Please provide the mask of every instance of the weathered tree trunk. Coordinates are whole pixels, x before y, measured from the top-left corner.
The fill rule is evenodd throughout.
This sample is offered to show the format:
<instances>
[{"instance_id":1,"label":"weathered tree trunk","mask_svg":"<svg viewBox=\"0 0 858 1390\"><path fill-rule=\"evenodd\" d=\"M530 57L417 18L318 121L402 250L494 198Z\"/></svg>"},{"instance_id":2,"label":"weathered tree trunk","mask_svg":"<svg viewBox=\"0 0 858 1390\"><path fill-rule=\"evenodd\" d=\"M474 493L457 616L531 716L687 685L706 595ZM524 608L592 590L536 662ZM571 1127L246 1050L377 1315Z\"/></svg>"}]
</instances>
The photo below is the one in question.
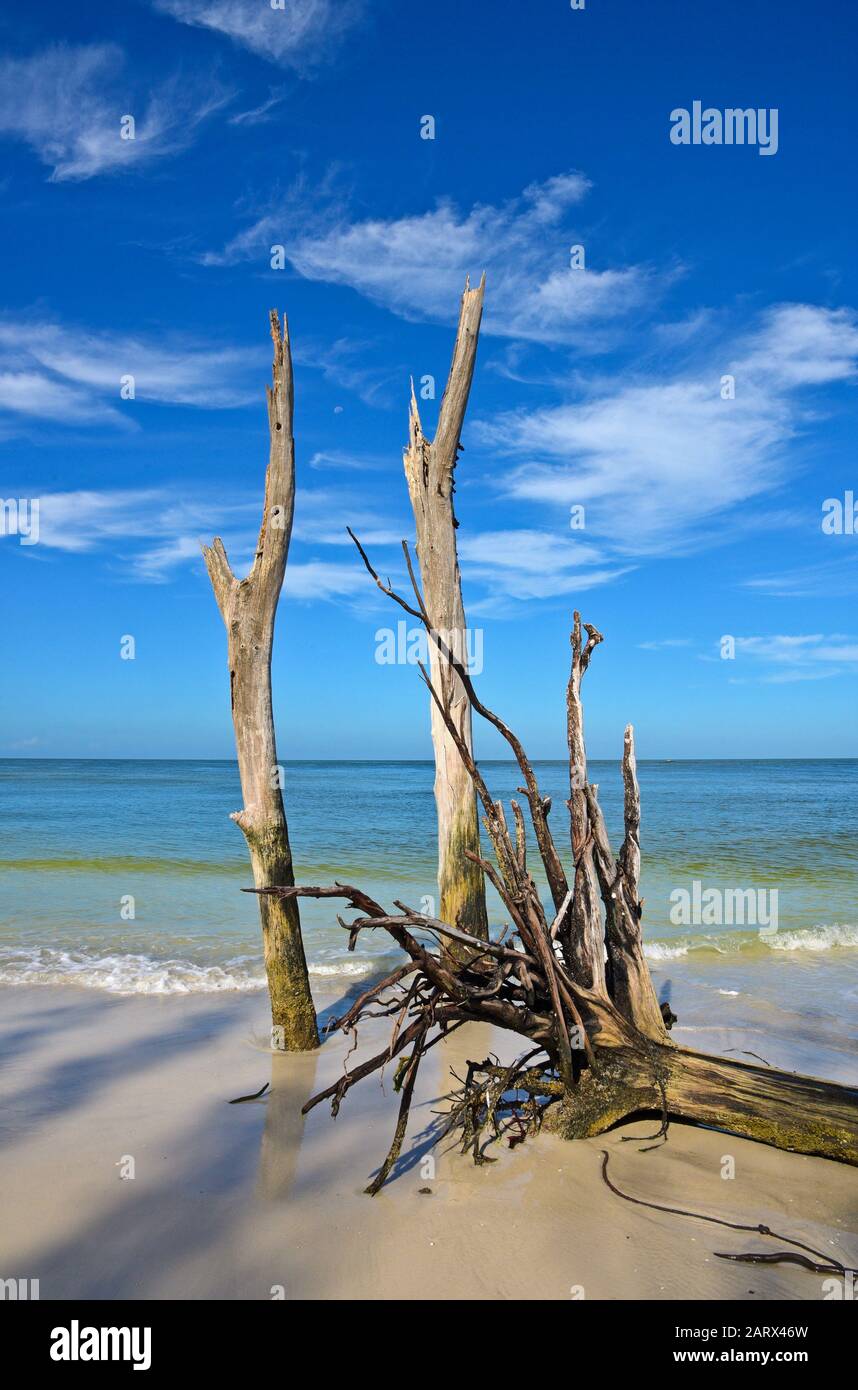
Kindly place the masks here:
<instances>
[{"instance_id":1,"label":"weathered tree trunk","mask_svg":"<svg viewBox=\"0 0 858 1390\"><path fill-rule=\"evenodd\" d=\"M624 838L617 861L613 860L609 838L597 797L597 787L586 785L589 820L594 846L595 863L605 910L605 946L607 954L606 986L619 1013L645 1036L658 1041L665 1038L664 1022L643 950L641 926L642 904L639 898L640 853L640 797L637 777L633 727L629 725L625 730L622 768L624 787Z\"/></svg>"},{"instance_id":2,"label":"weathered tree trunk","mask_svg":"<svg viewBox=\"0 0 858 1390\"><path fill-rule=\"evenodd\" d=\"M440 410L437 432L431 442L424 437L412 384L408 446L404 453L404 465L416 525L418 554L424 597L432 627L442 634L452 654L467 666L467 636L456 542L457 521L454 510L454 475L475 361L484 293L484 279L476 290L465 288L451 367ZM438 867L441 919L482 938L488 933L483 874L470 855L479 855L480 843L476 797L473 784L453 738L433 702L430 712L436 772L434 788L438 823ZM471 707L460 679L430 639L429 652L433 684L442 694L462 740L472 749Z\"/></svg>"},{"instance_id":3,"label":"weathered tree trunk","mask_svg":"<svg viewBox=\"0 0 858 1390\"><path fill-rule=\"evenodd\" d=\"M605 982L605 953L590 811L587 799L587 769L581 684L593 650L603 639L593 626L587 628L587 643L583 643L580 615L575 613L572 637L572 660L567 692L567 738L569 754L570 786L569 812L574 872L574 894L567 922L560 927L559 936L572 977L586 988L604 989Z\"/></svg>"},{"instance_id":4,"label":"weathered tree trunk","mask_svg":"<svg viewBox=\"0 0 858 1390\"><path fill-rule=\"evenodd\" d=\"M597 1067L583 1073L575 1090L564 1094L558 1107L549 1113L549 1128L566 1138L593 1137L624 1119L643 1112L663 1112L788 1150L858 1164L858 1088L666 1045L656 1045L646 1051L631 1048L597 1049Z\"/></svg>"},{"instance_id":5,"label":"weathered tree trunk","mask_svg":"<svg viewBox=\"0 0 858 1390\"><path fill-rule=\"evenodd\" d=\"M508 1067L491 1058L469 1064L463 1088L451 1096L450 1127L461 1127L464 1147L480 1162L486 1139L510 1131L520 1138L544 1124L567 1138L596 1136L620 1121L654 1111L661 1114L663 1134L672 1115L782 1148L858 1165L858 1088L678 1048L669 1038L642 950L638 888L640 861L640 805L632 728L626 728L623 761L625 835L615 861L594 785L574 775L569 806L576 870L590 850L606 913L601 942L591 939L596 920L588 880L583 891L579 872L570 891L545 820L546 805L519 739L477 696L466 669L456 668L472 707L501 733L512 748L524 779L535 836L556 909L550 923L528 866L523 817L514 801L515 835L510 834L501 802L495 802L443 698L423 668L423 678L468 771L482 805L497 867L480 858L480 867L500 895L514 930L502 941L481 940L396 900L396 916L351 885L284 887L272 891L282 897L345 898L361 915L346 924L352 939L365 928L386 930L411 959L363 995L337 1026L351 1031L367 1011L380 1008L396 1021L389 1046L367 1061L355 1064L304 1108L331 1098L334 1114L351 1086L405 1052L399 1118L390 1153L367 1191L375 1194L392 1169L402 1145L417 1067L423 1054L451 1030L473 1020L489 1023L529 1039L532 1049ZM579 685L600 635L574 615L573 678L568 697L571 768L585 768ZM461 961L455 973L412 934L411 928L457 946ZM429 629L428 613L412 573L417 609L384 585L361 550L370 573L383 590ZM586 911L574 911L575 893L587 893ZM583 780L584 807L574 796Z\"/></svg>"},{"instance_id":6,"label":"weathered tree trunk","mask_svg":"<svg viewBox=\"0 0 858 1390\"><path fill-rule=\"evenodd\" d=\"M858 1164L858 1089L678 1048L670 1039L642 950L639 888L641 818L633 730L626 727L623 753L624 839L615 859L594 784L588 783L581 684L602 634L574 613L567 718L570 771L571 876L567 873L548 826L549 800L543 797L520 739L478 697L460 649L440 629L464 630L452 500L455 453L471 380L483 288L464 295L454 358L434 444L424 440L413 398L410 443L405 459L417 527L425 599L403 542L415 602L411 603L382 581L354 535L367 570L383 592L423 625L430 639L431 673L419 667L432 699L436 756L445 795L460 765L483 809L494 865L479 854L475 814L459 820L452 797L438 804L445 868L464 855L490 881L504 905L507 928L501 940L492 941L463 914L464 879L449 888L438 919L396 901L393 915L359 888L340 883L327 887L283 885L267 892L289 902L299 896L345 899L360 915L343 925L353 946L361 930L386 930L409 960L366 991L337 1025L350 1033L365 1016L393 1018L391 1042L373 1058L351 1063L340 1079L307 1102L305 1109L330 1098L334 1114L351 1087L399 1057L400 1109L393 1144L368 1192L377 1193L400 1153L421 1057L452 1030L470 1022L485 1022L528 1039L531 1048L508 1067L493 1058L469 1063L462 1088L451 1096L450 1126L462 1129L464 1147L480 1162L486 1142L508 1132L516 1142L545 1123L570 1138L596 1135L621 1120L652 1111L662 1115L661 1136L673 1115L793 1151ZM472 752L469 708L490 724L507 742L521 771L534 839L554 907L548 912L528 865L528 841L522 808L513 800L514 829L508 825L502 802L494 800ZM444 945L436 954L426 939Z\"/></svg>"},{"instance_id":7,"label":"weathered tree trunk","mask_svg":"<svg viewBox=\"0 0 858 1390\"><path fill-rule=\"evenodd\" d=\"M285 572L294 511L293 375L287 325L281 331L276 311L271 312L271 332L274 345L273 388L267 388L270 446L262 521L252 570L241 582L232 572L220 537L203 551L216 599L227 630L231 704L244 807L232 815L246 837L256 888L295 883L277 759L272 703L271 662L276 612ZM296 901L263 894L259 899L272 1018L271 1045L277 1051L306 1050L318 1046L318 1035Z\"/></svg>"}]
</instances>

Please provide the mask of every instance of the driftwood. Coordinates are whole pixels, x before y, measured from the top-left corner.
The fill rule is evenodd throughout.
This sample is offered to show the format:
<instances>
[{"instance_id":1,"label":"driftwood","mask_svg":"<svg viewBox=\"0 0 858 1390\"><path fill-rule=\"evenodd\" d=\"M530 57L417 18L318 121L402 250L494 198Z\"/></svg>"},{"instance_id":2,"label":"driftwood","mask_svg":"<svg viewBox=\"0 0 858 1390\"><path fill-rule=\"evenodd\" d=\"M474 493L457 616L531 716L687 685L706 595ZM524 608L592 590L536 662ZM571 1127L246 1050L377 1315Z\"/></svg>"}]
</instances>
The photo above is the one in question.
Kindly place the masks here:
<instances>
[{"instance_id":1,"label":"driftwood","mask_svg":"<svg viewBox=\"0 0 858 1390\"><path fill-rule=\"evenodd\" d=\"M238 1097L226 1102L232 1105L256 1100L262 1097L269 1088L270 1083L266 1082L258 1092Z\"/></svg>"},{"instance_id":2,"label":"driftwood","mask_svg":"<svg viewBox=\"0 0 858 1390\"><path fill-rule=\"evenodd\" d=\"M626 1202L653 1210L713 1224L735 1231L753 1233L778 1240L816 1257L814 1261L792 1251L737 1253L713 1252L717 1258L742 1263L766 1264L793 1263L817 1273L839 1275L845 1277L849 1271L842 1263L800 1241L771 1230L767 1225L760 1223L754 1225L734 1222L718 1217L677 1207L656 1203L633 1196L620 1190L608 1175L609 1154L603 1150L601 1170L603 1181L612 1193Z\"/></svg>"},{"instance_id":3,"label":"driftwood","mask_svg":"<svg viewBox=\"0 0 858 1390\"><path fill-rule=\"evenodd\" d=\"M269 317L274 348L273 387L267 388L270 458L266 474L263 513L253 566L245 579L239 581L233 573L220 537L202 549L214 592L227 632L231 706L244 807L232 816L245 835L257 888L294 883L293 869L276 748L271 685L271 661L276 612L285 572L294 512L295 474L293 426L293 372L287 324L281 329L276 310ZM275 895L260 898L264 954L272 1014L271 1042L276 1051L306 1050L318 1046L318 1033L301 934L298 906L294 899Z\"/></svg>"},{"instance_id":4,"label":"driftwood","mask_svg":"<svg viewBox=\"0 0 858 1390\"><path fill-rule=\"evenodd\" d=\"M457 522L454 509L455 474L461 434L474 368L484 295L484 277L477 289L465 288L449 376L441 404L434 441L424 437L412 381L408 441L403 460L417 534L417 553L425 601L431 623L464 666L467 653L467 635L456 541ZM438 826L438 871L441 917L476 936L488 936L484 878L473 856L480 852L479 825L474 787L450 731L430 701L432 735L435 761L435 796ZM444 658L438 644L429 641L429 654L433 685L444 692L445 703L460 739L472 750L470 701L455 671Z\"/></svg>"},{"instance_id":5,"label":"driftwood","mask_svg":"<svg viewBox=\"0 0 858 1390\"><path fill-rule=\"evenodd\" d=\"M335 1114L351 1087L398 1057L402 1068L399 1116L391 1152L367 1192L377 1193L400 1152L418 1068L427 1051L449 1031L471 1021L487 1022L528 1039L528 1051L509 1067L490 1058L470 1065L461 1089L451 1095L450 1123L461 1128L463 1146L483 1162L486 1140L504 1133L515 1142L545 1125L566 1138L595 1136L623 1120L653 1112L662 1118L659 1139L672 1115L789 1150L858 1164L858 1089L679 1047L669 1037L641 947L640 804L632 727L626 729L622 761L625 831L620 853L614 857L595 786L587 782L580 685L601 635L574 615L571 674L567 700L570 762L571 885L547 822L548 806L519 738L477 696L471 677L432 626L405 542L403 549L414 593L409 602L381 580L357 540L366 568L379 587L426 628L456 672L473 710L504 736L520 769L531 826L554 906L547 910L528 867L524 812L514 801L512 831L501 803L495 801L443 696L423 666L420 673L467 769L484 812L484 825L494 852L494 863L473 853L473 860L501 896L512 931L501 940L484 940L396 901L394 914L355 886L339 883L324 887L283 885L262 891L290 902L299 897L343 899L358 915L339 922L348 931L350 950L363 930L384 930L407 955L406 964L363 994L338 1025L349 1033L367 1016L393 1019L392 1039L386 1049L353 1067L307 1103L305 1111L328 1099ZM453 944L460 950L455 969L442 946ZM592 897L597 884L603 912Z\"/></svg>"}]
</instances>

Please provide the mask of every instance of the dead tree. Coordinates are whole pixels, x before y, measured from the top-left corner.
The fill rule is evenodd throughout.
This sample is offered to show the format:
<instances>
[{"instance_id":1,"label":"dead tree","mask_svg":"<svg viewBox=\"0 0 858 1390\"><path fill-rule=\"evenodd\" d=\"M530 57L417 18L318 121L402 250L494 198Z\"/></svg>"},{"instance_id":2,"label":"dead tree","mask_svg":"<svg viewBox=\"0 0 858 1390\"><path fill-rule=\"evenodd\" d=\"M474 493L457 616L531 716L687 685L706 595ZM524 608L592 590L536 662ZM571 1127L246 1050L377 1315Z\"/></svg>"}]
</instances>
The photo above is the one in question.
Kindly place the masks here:
<instances>
[{"instance_id":1,"label":"dead tree","mask_svg":"<svg viewBox=\"0 0 858 1390\"><path fill-rule=\"evenodd\" d=\"M477 289L465 288L450 371L441 406L434 441L424 437L412 381L408 445L404 453L404 467L415 520L418 557L425 601L432 623L461 662L466 665L467 635L456 541L457 520L454 512L455 471L476 356L484 293L484 277ZM431 725L435 762L435 794L438 828L438 870L441 917L476 936L488 936L484 880L475 858L480 852L479 826L475 791L453 736L430 701ZM433 684L441 691L459 737L472 750L471 709L464 687L436 644L430 640L429 655Z\"/></svg>"},{"instance_id":2,"label":"dead tree","mask_svg":"<svg viewBox=\"0 0 858 1390\"><path fill-rule=\"evenodd\" d=\"M270 436L270 457L266 475L262 522L251 572L240 582L232 572L221 538L202 550L214 592L227 632L231 706L244 807L232 816L245 835L257 888L295 883L276 748L272 702L271 661L276 612L284 577L293 521L295 480L293 424L293 374L287 323L281 332L277 311L270 312L274 348L273 387L266 387ZM306 1050L318 1047L318 1034L303 945L297 903L292 898L266 895L260 898L264 953L272 1013L271 1045L278 1051Z\"/></svg>"},{"instance_id":3,"label":"dead tree","mask_svg":"<svg viewBox=\"0 0 858 1390\"><path fill-rule=\"evenodd\" d=\"M613 853L594 784L587 782L580 685L601 635L575 613L572 634L572 673L567 700L571 791L569 802L572 854L569 877L547 825L546 804L520 741L498 716L481 703L468 673L447 648L441 655L454 666L473 710L505 738L521 771L531 827L553 904L547 909L529 867L523 808L513 800L511 829L501 802L495 801L442 694L423 666L420 670L438 712L457 747L481 803L495 859L474 858L503 901L512 931L501 939L481 940L454 924L422 915L398 900L392 913L352 885L284 887L268 890L281 898L343 898L359 915L340 924L348 930L350 950L363 930L385 930L407 955L405 963L362 995L337 1024L349 1033L367 1016L393 1019L391 1043L309 1101L304 1109L330 1098L334 1114L351 1087L398 1056L399 1115L390 1152L367 1192L377 1193L401 1151L417 1071L426 1052L445 1035L469 1021L484 1021L528 1039L527 1051L508 1067L491 1058L470 1063L460 1089L452 1093L449 1124L460 1127L463 1147L481 1161L486 1141L505 1132L513 1143L545 1124L566 1138L595 1136L622 1120L652 1112L662 1117L658 1138L666 1133L669 1117L676 1116L788 1150L858 1164L858 1088L709 1055L674 1044L667 1031L641 947L640 808L632 727L627 727L622 762L625 832L619 855ZM382 582L359 545L364 562L381 589L432 632L430 617L403 542L415 602L411 604ZM453 942L466 956L454 972L436 944ZM603 914L593 904L593 882L598 884Z\"/></svg>"}]
</instances>

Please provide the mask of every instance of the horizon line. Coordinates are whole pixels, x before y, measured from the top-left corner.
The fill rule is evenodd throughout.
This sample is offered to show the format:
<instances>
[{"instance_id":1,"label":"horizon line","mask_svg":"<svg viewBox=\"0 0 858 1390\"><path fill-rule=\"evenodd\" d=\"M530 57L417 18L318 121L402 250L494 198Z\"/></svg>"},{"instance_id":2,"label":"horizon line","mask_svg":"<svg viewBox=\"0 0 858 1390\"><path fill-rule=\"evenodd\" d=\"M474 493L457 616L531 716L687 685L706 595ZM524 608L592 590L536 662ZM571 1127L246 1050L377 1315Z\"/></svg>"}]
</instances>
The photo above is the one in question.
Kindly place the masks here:
<instances>
[{"instance_id":1,"label":"horizon line","mask_svg":"<svg viewBox=\"0 0 858 1390\"><path fill-rule=\"evenodd\" d=\"M72 756L0 755L0 763L63 762L99 762L220 763L237 765L237 757L95 756ZM637 764L652 763L797 762L858 762L858 754L851 755L761 756L723 757L637 757ZM417 766L434 766L434 758L285 758L278 760L285 766L322 764L329 765L370 765L401 764ZM476 763L517 766L516 758L478 758ZM568 763L567 755L556 757L529 757L530 763ZM612 755L608 757L590 757L587 762L621 762L619 757Z\"/></svg>"}]
</instances>

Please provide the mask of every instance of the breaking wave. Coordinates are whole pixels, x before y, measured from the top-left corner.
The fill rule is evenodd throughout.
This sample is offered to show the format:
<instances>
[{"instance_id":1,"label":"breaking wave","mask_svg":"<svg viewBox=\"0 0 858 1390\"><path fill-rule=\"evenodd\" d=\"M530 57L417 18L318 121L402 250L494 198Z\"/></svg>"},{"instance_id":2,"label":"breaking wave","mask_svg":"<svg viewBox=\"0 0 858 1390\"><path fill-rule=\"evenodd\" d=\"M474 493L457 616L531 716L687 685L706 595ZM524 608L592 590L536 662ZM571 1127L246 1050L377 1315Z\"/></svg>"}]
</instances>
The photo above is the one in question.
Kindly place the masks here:
<instances>
[{"instance_id":1,"label":"breaking wave","mask_svg":"<svg viewBox=\"0 0 858 1390\"><path fill-rule=\"evenodd\" d=\"M125 995L172 995L260 990L267 984L264 970L257 958L237 957L221 965L201 964L178 958L156 960L144 954L97 954L84 951L35 947L0 950L0 984L22 985L45 984L68 984ZM361 960L308 962L310 976L360 978L378 969L378 958Z\"/></svg>"},{"instance_id":2,"label":"breaking wave","mask_svg":"<svg viewBox=\"0 0 858 1390\"><path fill-rule=\"evenodd\" d=\"M765 956L772 951L790 952L795 951L819 952L837 948L858 947L858 926L851 924L819 924L812 927L781 930L771 935L763 935L759 931L710 933L692 937L685 936L671 940L653 940L644 942L644 955L654 962L676 959L693 953L708 952L724 956L737 954Z\"/></svg>"}]
</instances>

